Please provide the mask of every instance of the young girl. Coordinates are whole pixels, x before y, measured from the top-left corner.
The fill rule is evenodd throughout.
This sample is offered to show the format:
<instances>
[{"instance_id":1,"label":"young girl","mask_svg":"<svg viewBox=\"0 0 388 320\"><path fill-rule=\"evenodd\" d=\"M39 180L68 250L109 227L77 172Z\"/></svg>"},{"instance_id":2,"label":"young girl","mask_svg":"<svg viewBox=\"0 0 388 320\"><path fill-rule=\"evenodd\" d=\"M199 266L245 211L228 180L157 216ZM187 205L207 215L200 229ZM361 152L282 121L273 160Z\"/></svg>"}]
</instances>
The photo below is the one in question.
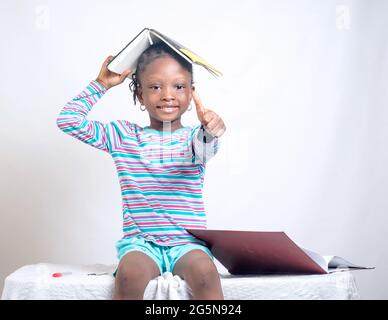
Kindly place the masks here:
<instances>
[{"instance_id":1,"label":"young girl","mask_svg":"<svg viewBox=\"0 0 388 320\"><path fill-rule=\"evenodd\" d=\"M119 265L115 273L115 282L114 299L143 299L145 289L150 280L168 271L178 275L188 283L194 299L223 299L220 278L211 253L204 243L190 234L186 229L206 229L206 220L202 192L206 163L219 149L219 138L225 131L224 122L216 113L203 107L193 85L193 76L192 65L164 44L154 44L142 53L130 85L134 95L135 105L137 98L141 105L140 110L149 112L150 126L143 127L126 120L117 120L106 124L87 119L87 114L103 95L112 87L122 83L132 70L127 70L121 74L111 73L106 66L112 59L112 55L106 59L96 80L90 82L86 89L65 105L58 116L57 125L64 132L94 147L107 152L112 156L117 169L122 194L123 216L123 237L116 244ZM196 110L200 124L192 128L183 126L180 117L187 111L192 98L196 106Z\"/></svg>"}]
</instances>

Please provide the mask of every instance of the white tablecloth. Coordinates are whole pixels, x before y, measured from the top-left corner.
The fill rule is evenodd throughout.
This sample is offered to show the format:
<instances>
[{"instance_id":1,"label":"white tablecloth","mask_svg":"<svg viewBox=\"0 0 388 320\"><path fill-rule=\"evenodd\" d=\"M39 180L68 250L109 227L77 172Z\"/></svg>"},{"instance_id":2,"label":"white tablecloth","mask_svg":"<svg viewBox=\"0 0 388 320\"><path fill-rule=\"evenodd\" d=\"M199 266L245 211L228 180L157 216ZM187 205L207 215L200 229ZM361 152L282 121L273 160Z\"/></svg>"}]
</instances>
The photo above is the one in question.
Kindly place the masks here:
<instances>
[{"instance_id":1,"label":"white tablecloth","mask_svg":"<svg viewBox=\"0 0 388 320\"><path fill-rule=\"evenodd\" d=\"M40 263L21 267L6 278L1 299L111 299L114 287L114 278L112 274L115 269L116 265L104 265L100 264L85 266ZM354 277L350 271L346 271L323 275L282 275L234 276L227 273L226 269L219 268L222 286L225 299L229 300L282 299L358 299L359 297ZM150 281L145 291L144 299L165 300L171 300L178 299L187 300L192 298L191 291L186 282L178 276L168 272ZM71 273L58 278L51 276L57 272Z\"/></svg>"}]
</instances>

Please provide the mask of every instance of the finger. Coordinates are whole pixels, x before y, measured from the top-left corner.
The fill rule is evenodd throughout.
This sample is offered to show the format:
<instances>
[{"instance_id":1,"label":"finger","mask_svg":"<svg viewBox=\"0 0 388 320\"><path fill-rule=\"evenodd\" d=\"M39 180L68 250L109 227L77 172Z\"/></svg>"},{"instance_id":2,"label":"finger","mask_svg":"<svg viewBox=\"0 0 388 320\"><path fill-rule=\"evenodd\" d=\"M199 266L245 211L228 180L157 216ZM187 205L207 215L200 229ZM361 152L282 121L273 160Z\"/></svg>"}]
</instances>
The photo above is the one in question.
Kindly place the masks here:
<instances>
[{"instance_id":1,"label":"finger","mask_svg":"<svg viewBox=\"0 0 388 320\"><path fill-rule=\"evenodd\" d=\"M207 109L204 109L203 118L203 124L207 126L212 122L217 119L217 115L215 114L211 111Z\"/></svg>"},{"instance_id":2,"label":"finger","mask_svg":"<svg viewBox=\"0 0 388 320\"><path fill-rule=\"evenodd\" d=\"M214 131L217 127L217 126L221 127L221 124L219 124L219 118L217 117L215 117L209 120L205 126L207 127L205 128L213 132L214 132ZM205 115L204 121L206 122L206 117Z\"/></svg>"},{"instance_id":3,"label":"finger","mask_svg":"<svg viewBox=\"0 0 388 320\"><path fill-rule=\"evenodd\" d=\"M124 81L127 76L128 78L128 75L133 71L130 69L126 69L120 76L120 80L123 81Z\"/></svg>"},{"instance_id":4,"label":"finger","mask_svg":"<svg viewBox=\"0 0 388 320\"><path fill-rule=\"evenodd\" d=\"M103 64L103 66L105 66L106 67L113 58L112 54L111 56L110 54L105 60Z\"/></svg>"},{"instance_id":5,"label":"finger","mask_svg":"<svg viewBox=\"0 0 388 320\"><path fill-rule=\"evenodd\" d=\"M218 137L222 136L224 134L225 130L226 129L222 127L222 128L217 130L215 136Z\"/></svg>"},{"instance_id":6,"label":"finger","mask_svg":"<svg viewBox=\"0 0 388 320\"><path fill-rule=\"evenodd\" d=\"M195 90L192 91L192 96L196 107L197 115L199 119L201 122L202 123L204 119L204 114L205 110L201 101L199 97L199 96Z\"/></svg>"},{"instance_id":7,"label":"finger","mask_svg":"<svg viewBox=\"0 0 388 320\"><path fill-rule=\"evenodd\" d=\"M223 129L223 124L221 123L217 123L216 125L211 128L208 129L211 135L214 136L218 137L219 136L219 132Z\"/></svg>"}]
</instances>

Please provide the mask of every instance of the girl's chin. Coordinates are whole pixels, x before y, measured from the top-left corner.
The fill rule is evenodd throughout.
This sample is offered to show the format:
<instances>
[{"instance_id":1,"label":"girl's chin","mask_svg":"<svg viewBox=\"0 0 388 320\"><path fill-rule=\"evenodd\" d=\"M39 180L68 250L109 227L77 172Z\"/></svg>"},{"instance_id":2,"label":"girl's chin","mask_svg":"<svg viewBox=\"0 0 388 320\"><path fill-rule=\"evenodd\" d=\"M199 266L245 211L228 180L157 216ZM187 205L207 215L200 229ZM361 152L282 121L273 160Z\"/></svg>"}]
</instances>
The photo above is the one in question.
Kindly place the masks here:
<instances>
[{"instance_id":1,"label":"girl's chin","mask_svg":"<svg viewBox=\"0 0 388 320\"><path fill-rule=\"evenodd\" d=\"M156 118L162 121L173 121L179 119L181 115L177 112L173 112L175 113L158 113Z\"/></svg>"},{"instance_id":2,"label":"girl's chin","mask_svg":"<svg viewBox=\"0 0 388 320\"><path fill-rule=\"evenodd\" d=\"M157 118L156 116L155 119L161 122L172 122L179 121L180 119L180 117L175 116L177 115L167 116L160 116L160 114Z\"/></svg>"}]
</instances>

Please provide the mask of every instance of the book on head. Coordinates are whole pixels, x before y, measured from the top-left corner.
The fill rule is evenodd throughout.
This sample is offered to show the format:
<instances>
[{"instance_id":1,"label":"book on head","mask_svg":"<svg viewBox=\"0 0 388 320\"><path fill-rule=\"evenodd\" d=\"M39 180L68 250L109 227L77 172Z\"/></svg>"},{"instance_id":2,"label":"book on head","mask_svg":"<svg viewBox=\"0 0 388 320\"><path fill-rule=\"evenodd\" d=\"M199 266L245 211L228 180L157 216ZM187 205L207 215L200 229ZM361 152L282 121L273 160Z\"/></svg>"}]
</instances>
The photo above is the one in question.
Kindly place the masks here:
<instances>
[{"instance_id":1,"label":"book on head","mask_svg":"<svg viewBox=\"0 0 388 320\"><path fill-rule=\"evenodd\" d=\"M283 232L243 231L201 229L185 229L189 232L206 243L216 259L227 269L230 274L325 274L337 271L364 269L374 269L374 267L365 267L354 264L338 256L324 256L306 249L302 249Z\"/></svg>"},{"instance_id":2,"label":"book on head","mask_svg":"<svg viewBox=\"0 0 388 320\"><path fill-rule=\"evenodd\" d=\"M144 50L145 50L154 43L163 42L166 44L178 54L191 63L194 63L203 67L213 75L217 77L222 75L222 73L209 63L191 50L159 32L154 29L145 28L136 36L116 55L113 58L110 62L107 67L111 71L120 74L126 69L131 68L133 74L136 70L137 61Z\"/></svg>"}]
</instances>

